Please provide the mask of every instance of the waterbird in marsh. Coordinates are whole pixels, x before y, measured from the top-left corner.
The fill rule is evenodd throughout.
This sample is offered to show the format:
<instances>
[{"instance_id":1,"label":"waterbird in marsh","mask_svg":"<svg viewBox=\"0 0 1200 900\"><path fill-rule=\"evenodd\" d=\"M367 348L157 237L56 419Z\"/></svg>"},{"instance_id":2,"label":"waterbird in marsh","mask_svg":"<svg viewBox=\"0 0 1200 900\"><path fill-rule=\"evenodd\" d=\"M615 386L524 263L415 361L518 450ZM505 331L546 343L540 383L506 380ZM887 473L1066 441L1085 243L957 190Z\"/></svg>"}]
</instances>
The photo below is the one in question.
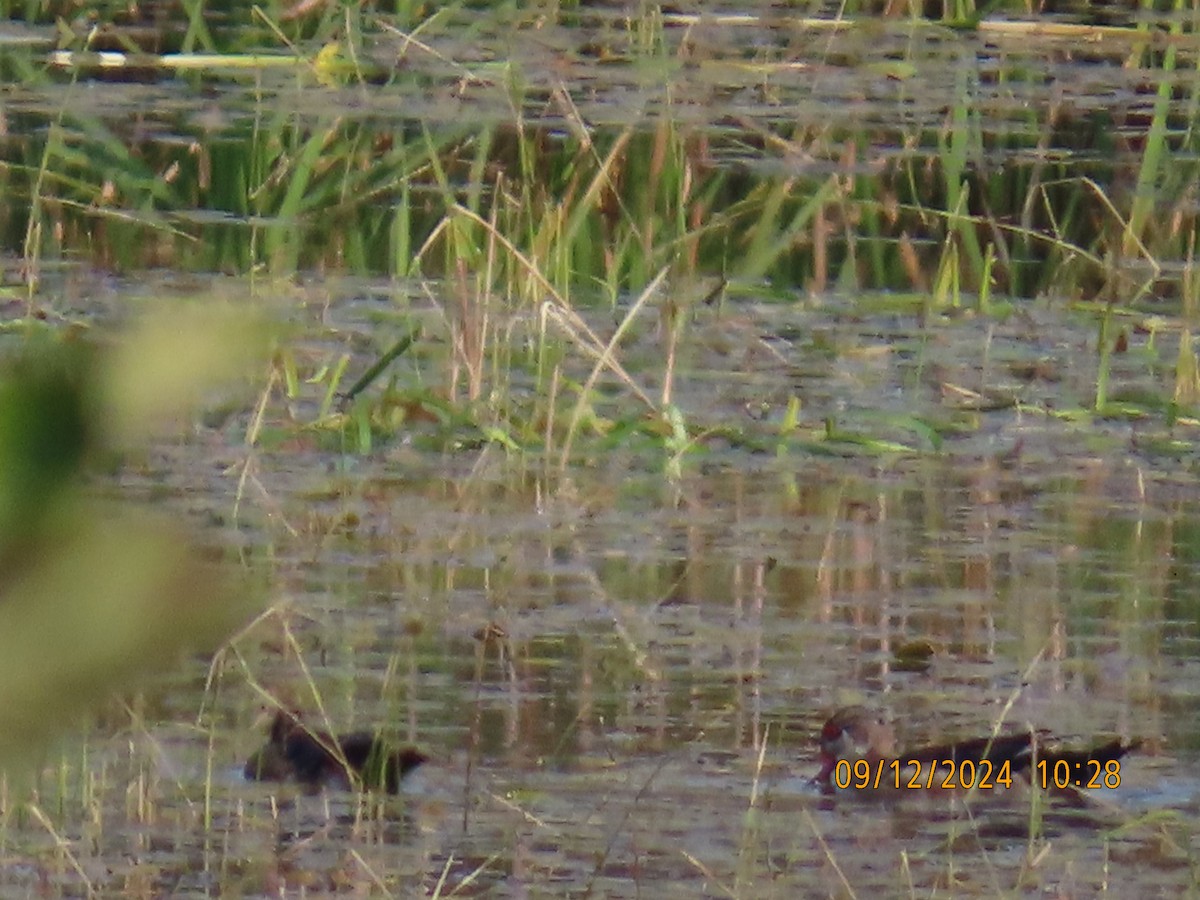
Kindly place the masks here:
<instances>
[{"instance_id":1,"label":"waterbird in marsh","mask_svg":"<svg viewBox=\"0 0 1200 900\"><path fill-rule=\"evenodd\" d=\"M900 750L890 719L862 705L838 709L823 725L819 738L821 768L813 780L827 793L850 791L878 797L914 790L970 789L989 790L1012 787L1015 781L1031 782L1060 796L1082 800L1081 790L1118 787L1120 783L1120 760L1141 742L1116 739L1085 749L1067 749L1046 730L1029 730L974 738L938 745Z\"/></svg>"},{"instance_id":2,"label":"waterbird in marsh","mask_svg":"<svg viewBox=\"0 0 1200 900\"><path fill-rule=\"evenodd\" d=\"M250 780L292 781L314 791L327 787L346 790L361 788L397 793L405 776L429 759L425 754L413 747L390 748L376 733L362 731L339 735L314 729L305 724L297 711L283 708L276 711L270 723L267 742L248 759L244 768L244 776Z\"/></svg>"}]
</instances>

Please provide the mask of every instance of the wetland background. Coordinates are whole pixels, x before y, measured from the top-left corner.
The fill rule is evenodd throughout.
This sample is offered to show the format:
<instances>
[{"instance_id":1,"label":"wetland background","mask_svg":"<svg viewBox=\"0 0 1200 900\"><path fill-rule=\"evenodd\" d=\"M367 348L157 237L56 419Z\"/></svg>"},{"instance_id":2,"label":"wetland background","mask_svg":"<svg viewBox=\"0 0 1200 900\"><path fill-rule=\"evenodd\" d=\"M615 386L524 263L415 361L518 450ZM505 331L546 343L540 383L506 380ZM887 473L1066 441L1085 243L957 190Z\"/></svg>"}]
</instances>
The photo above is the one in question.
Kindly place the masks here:
<instances>
[{"instance_id":1,"label":"wetland background","mask_svg":"<svg viewBox=\"0 0 1200 900\"><path fill-rule=\"evenodd\" d=\"M935 5L703 4L222 4L5 4L0 36L4 382L0 410L0 750L9 772L0 802L0 891L7 896L942 896L1180 896L1196 892L1198 699L1196 360L1197 15L1193 5ZM922 796L885 809L815 795L815 732L832 707L859 699L891 705L909 742L983 733L1002 717L1084 739L1113 733L1147 740L1115 790L1081 812L1025 799L954 806ZM259 710L272 696L317 711L336 728L376 727L435 756L403 799L314 796L240 779L241 762L261 741Z\"/></svg>"}]
</instances>

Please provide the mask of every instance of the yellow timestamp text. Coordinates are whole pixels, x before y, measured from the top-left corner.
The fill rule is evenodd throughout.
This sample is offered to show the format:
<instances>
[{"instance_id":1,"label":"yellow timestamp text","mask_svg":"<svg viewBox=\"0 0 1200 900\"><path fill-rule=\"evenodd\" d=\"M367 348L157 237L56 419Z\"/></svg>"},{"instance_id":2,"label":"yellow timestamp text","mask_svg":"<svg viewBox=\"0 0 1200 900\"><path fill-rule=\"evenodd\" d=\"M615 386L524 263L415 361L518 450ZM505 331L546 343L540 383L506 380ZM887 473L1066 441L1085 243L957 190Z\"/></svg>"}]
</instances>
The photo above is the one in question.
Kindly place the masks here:
<instances>
[{"instance_id":1,"label":"yellow timestamp text","mask_svg":"<svg viewBox=\"0 0 1200 900\"><path fill-rule=\"evenodd\" d=\"M902 790L990 790L999 787L1010 788L1012 784L1011 762L1007 760L997 763L986 759L977 761L948 759L936 760L903 759L843 760L836 762L833 773L833 783L837 789L872 790L883 788Z\"/></svg>"},{"instance_id":2,"label":"yellow timestamp text","mask_svg":"<svg viewBox=\"0 0 1200 900\"><path fill-rule=\"evenodd\" d=\"M1117 789L1121 783L1121 765L1119 760L1049 758L1038 760L1035 766L1035 780L1044 790L1073 788L1086 789Z\"/></svg>"}]
</instances>

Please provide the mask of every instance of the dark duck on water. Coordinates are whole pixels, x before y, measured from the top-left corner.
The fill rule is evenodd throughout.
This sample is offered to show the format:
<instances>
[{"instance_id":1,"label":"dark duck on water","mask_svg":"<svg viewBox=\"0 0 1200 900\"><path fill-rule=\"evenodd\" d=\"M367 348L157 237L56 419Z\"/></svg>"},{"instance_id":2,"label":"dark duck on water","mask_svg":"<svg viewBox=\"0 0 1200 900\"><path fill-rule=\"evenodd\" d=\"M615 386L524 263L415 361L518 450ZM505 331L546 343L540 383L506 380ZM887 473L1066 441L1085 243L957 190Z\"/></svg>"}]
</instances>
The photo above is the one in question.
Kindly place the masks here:
<instances>
[{"instance_id":1,"label":"dark duck on water","mask_svg":"<svg viewBox=\"0 0 1200 900\"><path fill-rule=\"evenodd\" d=\"M889 718L860 705L838 709L824 724L819 737L820 770L814 780L823 791L834 794L839 788L852 788L864 796L887 797L889 786L899 793L902 788L969 787L985 772L994 777L990 787L1008 787L1020 777L1069 800L1082 799L1079 788L1114 787L1120 783L1120 763L1124 756L1139 747L1142 742L1117 739L1087 747L1069 749L1045 730L1029 730L973 738L936 746L900 749Z\"/></svg>"},{"instance_id":2,"label":"dark duck on water","mask_svg":"<svg viewBox=\"0 0 1200 900\"><path fill-rule=\"evenodd\" d=\"M338 736L306 726L297 711L278 709L270 723L267 742L248 759L243 770L248 780L292 781L314 791L327 787L342 789L362 788L397 793L405 776L429 759L414 747L390 748L376 733L356 732Z\"/></svg>"}]
</instances>

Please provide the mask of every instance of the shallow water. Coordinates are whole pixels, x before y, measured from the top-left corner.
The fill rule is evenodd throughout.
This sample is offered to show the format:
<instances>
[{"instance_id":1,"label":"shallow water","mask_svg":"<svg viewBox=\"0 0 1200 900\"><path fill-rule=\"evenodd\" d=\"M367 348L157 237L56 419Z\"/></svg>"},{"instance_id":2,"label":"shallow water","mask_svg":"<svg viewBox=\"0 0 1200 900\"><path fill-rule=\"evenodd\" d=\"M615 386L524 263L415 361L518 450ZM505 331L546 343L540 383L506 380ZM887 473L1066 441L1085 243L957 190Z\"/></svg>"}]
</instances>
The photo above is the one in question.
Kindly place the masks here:
<instances>
[{"instance_id":1,"label":"shallow water","mask_svg":"<svg viewBox=\"0 0 1200 900\"><path fill-rule=\"evenodd\" d=\"M1030 352L1025 335L991 323L945 323L926 336L915 317L871 313L871 302L827 298L817 307L739 309L737 347L700 352L678 371L674 401L690 417L746 424L683 457L677 478L666 478L662 445L634 443L557 468L546 460L489 446L436 450L432 424L414 423L365 456L298 441L244 450L241 413L159 448L121 476L122 492L197 519L268 578L270 610L218 658L210 690L203 659L150 691L138 726L118 709L39 780L39 804L70 845L79 869L57 852L45 825L7 811L5 890L144 890L257 895L354 889L403 895L446 881L489 896L827 896L940 892L996 894L1030 883L1068 895L1173 893L1189 883L1199 794L1193 528L1199 496L1191 457L1145 451L1155 429L1142 420L1084 422L1047 413L1069 406L1093 359L1085 352L1060 360L1061 380L1010 381L1000 360ZM832 707L865 699L894 709L904 744L984 733L1001 717L1085 743L1102 734L1144 738L1145 750L1124 760L1121 786L1090 810L1044 809L1031 842L1029 796L979 802L966 811L934 796L911 796L894 808L815 793L815 733ZM357 803L345 793L303 798L290 787L243 783L235 769L258 744L259 686L313 707L312 685L337 730L377 727L434 755L407 798ZM908 452L826 441L824 454L777 437L782 398L799 395L814 445L830 414L845 432L880 437L890 418L959 416L955 383L1020 391L1022 403L972 415L979 427ZM369 364L360 336L389 343L378 306L333 295L300 344L317 356L353 346L353 369ZM772 354L754 363L763 336L810 332L817 317L845 352L834 358L799 341L772 337ZM1050 309L1035 311L1040 339L1052 345L1071 325ZM256 488L231 517L240 464L252 462ZM1113 383L1154 382L1131 352ZM428 343L394 369L402 386L437 345ZM650 331L632 338L629 360L654 347ZM721 328L725 313L699 312L694 328ZM927 662L905 648L925 643L935 651ZM936 365L941 383L911 373ZM629 404L611 392L612 413Z\"/></svg>"},{"instance_id":2,"label":"shallow water","mask_svg":"<svg viewBox=\"0 0 1200 900\"><path fill-rule=\"evenodd\" d=\"M938 895L1175 896L1196 888L1200 759L1196 421L1164 412L1184 322L1173 300L1119 311L1129 348L1112 358L1113 416L1090 413L1098 376L1095 311L1072 314L1064 301L1029 300L987 316L905 295L807 294L737 281L710 307L693 284L668 284L621 338L619 359L647 397L669 397L695 442L680 448L646 425L646 407L615 377L600 378L586 434L559 465L574 396L564 386L548 452L510 451L444 411L453 287L310 275L285 284L139 272L126 280L67 264L42 268L48 309L69 320L118 321L143 304L268 294L294 330L296 394L273 390L260 440L245 446L261 383L121 467L99 490L177 513L262 583L266 611L215 658L189 659L126 707L113 703L39 771L32 809L0 795L0 894L9 895L388 895L664 897ZM221 79L202 102L186 78L125 85L53 74L50 85L6 97L9 149L18 154L62 116L68 136L97 116L136 148L236 145L276 113L314 129L332 120L361 123L367 138L427 123L438 129L525 118L553 139L583 122L596 129L674 122L704 133L704 164L784 177L869 175L929 155L966 89L976 172L1003 165L1073 177L1135 164L1148 106L1144 73L1101 44L964 35L892 22L871 31L815 31L801 23L670 19L660 60L634 64L627 18L590 12L578 28L471 29L447 16L422 33L437 55L411 50L394 70L400 37L365 48L391 80L316 90L291 71ZM814 792L817 729L833 707L863 700L892 708L905 744L980 735L998 722L1051 728L1071 742L1116 735L1146 742L1090 809L1040 808L1025 794L958 805L920 792L890 806ZM240 765L263 739L255 724L266 692L325 713L334 729L379 728L434 755L403 798L305 797L289 786L244 783ZM345 353L353 378L416 322L425 335L390 371L404 423L377 428L370 452L318 420L326 387L319 373ZM500 420L509 397L519 420L545 385L537 310L491 325L507 371L481 392L479 421ZM171 211L201 246L267 221L183 208ZM560 334L562 385L585 384L593 359ZM607 339L627 311L576 295L590 326ZM686 320L670 385L664 384L668 307ZM838 127L874 138L847 158ZM1177 278L1184 261L1161 260L1164 282ZM1005 134L1044 136L1037 153ZM1086 136L1113 137L1101 160Z\"/></svg>"}]
</instances>

